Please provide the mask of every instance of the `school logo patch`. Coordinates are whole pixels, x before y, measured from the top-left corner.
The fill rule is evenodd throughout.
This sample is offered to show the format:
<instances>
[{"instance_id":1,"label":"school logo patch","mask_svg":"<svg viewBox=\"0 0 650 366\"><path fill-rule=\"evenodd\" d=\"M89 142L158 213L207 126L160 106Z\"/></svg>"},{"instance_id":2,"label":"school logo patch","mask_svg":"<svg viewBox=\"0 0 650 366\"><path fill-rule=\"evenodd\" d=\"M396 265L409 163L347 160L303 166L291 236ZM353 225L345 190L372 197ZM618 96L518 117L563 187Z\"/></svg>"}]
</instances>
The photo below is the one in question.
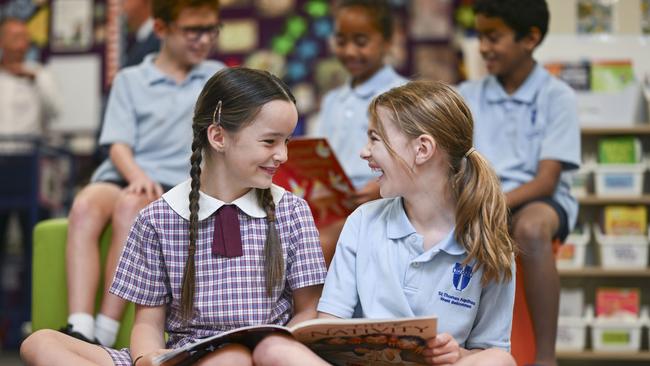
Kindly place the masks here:
<instances>
[{"instance_id":1,"label":"school logo patch","mask_svg":"<svg viewBox=\"0 0 650 366\"><path fill-rule=\"evenodd\" d=\"M463 291L468 285L471 279L473 272L472 266L468 265L463 266L461 263L456 263L453 269L453 277L452 281L455 289L459 291Z\"/></svg>"}]
</instances>

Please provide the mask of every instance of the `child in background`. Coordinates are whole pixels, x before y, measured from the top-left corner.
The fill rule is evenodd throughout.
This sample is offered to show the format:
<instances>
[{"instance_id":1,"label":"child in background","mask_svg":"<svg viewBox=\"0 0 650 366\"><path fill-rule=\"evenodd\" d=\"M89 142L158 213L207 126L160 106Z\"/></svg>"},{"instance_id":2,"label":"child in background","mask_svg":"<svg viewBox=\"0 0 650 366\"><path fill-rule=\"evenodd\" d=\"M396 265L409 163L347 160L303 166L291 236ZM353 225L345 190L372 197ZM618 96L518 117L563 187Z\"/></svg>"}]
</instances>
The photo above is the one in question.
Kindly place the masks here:
<instances>
[{"instance_id":1,"label":"child in background","mask_svg":"<svg viewBox=\"0 0 650 366\"><path fill-rule=\"evenodd\" d=\"M118 351L89 344L50 330L37 331L22 344L21 355L30 365L79 365L89 361L104 365L151 365L152 358L168 349L180 347L198 339L243 326L263 324L290 324L315 317L317 304L326 270L314 223L307 202L272 184L273 173L287 158L286 144L297 123L295 100L284 83L267 72L241 68L221 70L208 81L197 101L194 118L190 180L175 187L142 211L136 220L120 260L111 292L137 304L130 349ZM200 365L252 365L252 353L245 346L232 344L202 358ZM164 331L170 338L165 344Z\"/></svg>"},{"instance_id":2,"label":"child in background","mask_svg":"<svg viewBox=\"0 0 650 366\"><path fill-rule=\"evenodd\" d=\"M496 176L485 159L472 146L473 121L469 109L458 94L449 87L439 82L416 81L390 90L374 99L369 108L371 117L368 133L369 142L360 154L379 175L378 182L382 199L364 204L351 214L343 228L318 307L319 317L350 317L388 318L438 315L438 334L428 341L422 353L430 364L486 365L514 365L514 361L508 353L514 300L514 266L513 243L508 233L506 205ZM277 338L263 340L255 351L277 365L313 365L324 364L308 348L290 340Z\"/></svg>"},{"instance_id":3,"label":"child in background","mask_svg":"<svg viewBox=\"0 0 650 366\"><path fill-rule=\"evenodd\" d=\"M108 291L129 231L138 212L170 188L188 178L191 135L192 108L200 91L207 79L224 65L218 62L206 61L219 32L218 0L179 1L153 0L154 31L162 41L160 54L151 54L139 65L122 70L115 78L108 102L100 141L101 145L110 145L109 158L100 165L93 175L91 184L87 186L76 196L70 213L66 253L69 316L67 326L62 331L79 339L108 346L114 344L126 302ZM104 275L104 292L99 312L95 319L95 300L100 278L100 260L99 239L108 222L112 223L112 237Z\"/></svg>"},{"instance_id":4,"label":"child in background","mask_svg":"<svg viewBox=\"0 0 650 366\"><path fill-rule=\"evenodd\" d=\"M574 225L577 217L577 202L570 194L570 181L567 171L578 168L580 161L580 136L575 95L569 86L549 74L533 57L533 51L542 42L548 27L549 13L545 0L477 0L475 4L476 26L480 43L480 50L490 75L482 80L461 84L460 91L467 101L476 119L474 135L476 148L490 161L500 179L508 207L511 211L511 233L519 248L525 291L536 340L536 365L555 365L555 346L559 300L559 280L551 244L554 238L564 240Z\"/></svg>"},{"instance_id":5,"label":"child in background","mask_svg":"<svg viewBox=\"0 0 650 366\"><path fill-rule=\"evenodd\" d=\"M384 64L384 59L390 47L393 33L393 22L390 6L386 0L342 0L337 3L334 12L335 29L332 45L335 55L350 74L350 80L344 85L326 94L323 100L319 120L315 134L326 137L345 171L350 178L357 192L351 199L357 205L379 197L378 185L372 180L376 176L357 155L363 146L368 125L368 106L372 98L393 87L404 84L407 80L397 74L391 66ZM325 228L321 228L321 237L327 258L331 258L344 219Z\"/></svg>"}]
</instances>

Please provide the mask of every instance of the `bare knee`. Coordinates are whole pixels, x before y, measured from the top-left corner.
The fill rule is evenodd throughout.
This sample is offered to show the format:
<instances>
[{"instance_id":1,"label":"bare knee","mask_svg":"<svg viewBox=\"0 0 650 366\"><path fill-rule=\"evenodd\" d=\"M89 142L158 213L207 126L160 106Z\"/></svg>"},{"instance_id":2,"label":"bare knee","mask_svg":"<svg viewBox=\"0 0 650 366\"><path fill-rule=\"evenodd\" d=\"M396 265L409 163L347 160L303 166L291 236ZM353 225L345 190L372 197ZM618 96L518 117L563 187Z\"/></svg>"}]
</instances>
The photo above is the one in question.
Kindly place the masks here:
<instances>
[{"instance_id":1,"label":"bare knee","mask_svg":"<svg viewBox=\"0 0 650 366\"><path fill-rule=\"evenodd\" d=\"M112 220L113 225L121 225L127 230L130 228L139 212L147 205L150 201L142 195L127 193L121 193L115 205L113 213Z\"/></svg>"},{"instance_id":2,"label":"bare knee","mask_svg":"<svg viewBox=\"0 0 650 366\"><path fill-rule=\"evenodd\" d=\"M513 238L521 250L523 255L530 255L535 256L544 251L550 251L553 234L553 229L549 223L545 220L528 217L523 217L517 221L513 231Z\"/></svg>"},{"instance_id":3,"label":"bare knee","mask_svg":"<svg viewBox=\"0 0 650 366\"><path fill-rule=\"evenodd\" d=\"M230 344L221 348L217 351L208 355L198 362L196 366L252 366L253 364L252 357L249 349L243 345L235 344Z\"/></svg>"},{"instance_id":4,"label":"bare knee","mask_svg":"<svg viewBox=\"0 0 650 366\"><path fill-rule=\"evenodd\" d=\"M271 335L263 339L255 348L253 354L253 360L255 365L266 366L274 366L286 364L286 359L291 357L296 345L296 342L283 336Z\"/></svg>"},{"instance_id":5,"label":"bare knee","mask_svg":"<svg viewBox=\"0 0 650 366\"><path fill-rule=\"evenodd\" d=\"M84 227L89 220L103 220L107 221L110 216L110 210L100 207L93 199L91 195L79 195L74 200L68 217L70 226Z\"/></svg>"},{"instance_id":6,"label":"bare knee","mask_svg":"<svg viewBox=\"0 0 650 366\"><path fill-rule=\"evenodd\" d=\"M39 330L32 334L23 341L20 347L20 355L22 360L28 365L43 365L47 364L48 348L47 344L51 344L56 341L55 335L56 331L48 329L42 329L44 330Z\"/></svg>"}]
</instances>

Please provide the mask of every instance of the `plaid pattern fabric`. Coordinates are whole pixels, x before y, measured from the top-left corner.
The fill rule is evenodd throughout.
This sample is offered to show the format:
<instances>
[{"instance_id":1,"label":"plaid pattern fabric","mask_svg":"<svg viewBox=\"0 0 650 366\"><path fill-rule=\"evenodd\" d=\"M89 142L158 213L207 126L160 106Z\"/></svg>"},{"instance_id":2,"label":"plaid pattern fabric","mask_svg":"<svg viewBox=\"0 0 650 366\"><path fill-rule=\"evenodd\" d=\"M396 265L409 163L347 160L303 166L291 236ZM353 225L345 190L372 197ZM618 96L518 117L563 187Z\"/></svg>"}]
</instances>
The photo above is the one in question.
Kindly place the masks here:
<instances>
[{"instance_id":1,"label":"plaid pattern fabric","mask_svg":"<svg viewBox=\"0 0 650 366\"><path fill-rule=\"evenodd\" d=\"M263 324L286 324L292 315L292 294L295 289L324 283L326 271L318 234L309 208L305 201L286 191L276 208L276 227L282 245L286 269L284 287L275 289L271 297L267 296L265 286L264 253L267 225L266 218L253 218L238 210L244 256L231 258L214 256L211 252L214 224L214 215L200 222L195 259L196 272L195 285L194 316L186 326L181 314L181 287L189 240L189 223L173 211L166 201L158 199L142 211L135 221L122 254L110 292L129 301L148 306L167 305L166 330L170 336L166 347L173 348L178 347L194 340L244 326Z\"/></svg>"},{"instance_id":2,"label":"plaid pattern fabric","mask_svg":"<svg viewBox=\"0 0 650 366\"><path fill-rule=\"evenodd\" d=\"M133 361L132 360L129 348L123 348L118 350L103 346L99 346L107 351L112 359L115 366L131 366Z\"/></svg>"}]
</instances>

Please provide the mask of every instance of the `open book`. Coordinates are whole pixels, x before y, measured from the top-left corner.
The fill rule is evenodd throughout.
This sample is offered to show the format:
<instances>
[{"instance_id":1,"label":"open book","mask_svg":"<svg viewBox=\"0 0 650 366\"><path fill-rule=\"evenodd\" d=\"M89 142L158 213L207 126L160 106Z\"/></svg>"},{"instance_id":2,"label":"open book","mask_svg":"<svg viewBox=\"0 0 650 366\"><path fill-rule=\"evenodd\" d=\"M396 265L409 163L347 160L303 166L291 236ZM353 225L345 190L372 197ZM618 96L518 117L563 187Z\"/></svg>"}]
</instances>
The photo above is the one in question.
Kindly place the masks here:
<instances>
[{"instance_id":1,"label":"open book","mask_svg":"<svg viewBox=\"0 0 650 366\"><path fill-rule=\"evenodd\" d=\"M280 166L273 179L274 183L284 188L307 201L313 214L316 225L322 227L340 219L345 219L351 212L354 206L348 201L347 197L355 192L354 188L349 179L346 175L326 139L322 138L297 138L288 143L288 160Z\"/></svg>"},{"instance_id":2,"label":"open book","mask_svg":"<svg viewBox=\"0 0 650 366\"><path fill-rule=\"evenodd\" d=\"M190 365L203 356L226 344L233 343L241 344L253 349L257 343L270 334L275 333L290 335L307 346L324 359L334 365L356 366L369 365L419 365L424 364L422 353L426 345L426 340L435 336L437 329L437 317L425 317L403 318L381 320L373 319L315 319L302 322L291 327L275 325L266 325L243 327L198 341L157 357L153 364L168 366L181 366Z\"/></svg>"}]
</instances>

